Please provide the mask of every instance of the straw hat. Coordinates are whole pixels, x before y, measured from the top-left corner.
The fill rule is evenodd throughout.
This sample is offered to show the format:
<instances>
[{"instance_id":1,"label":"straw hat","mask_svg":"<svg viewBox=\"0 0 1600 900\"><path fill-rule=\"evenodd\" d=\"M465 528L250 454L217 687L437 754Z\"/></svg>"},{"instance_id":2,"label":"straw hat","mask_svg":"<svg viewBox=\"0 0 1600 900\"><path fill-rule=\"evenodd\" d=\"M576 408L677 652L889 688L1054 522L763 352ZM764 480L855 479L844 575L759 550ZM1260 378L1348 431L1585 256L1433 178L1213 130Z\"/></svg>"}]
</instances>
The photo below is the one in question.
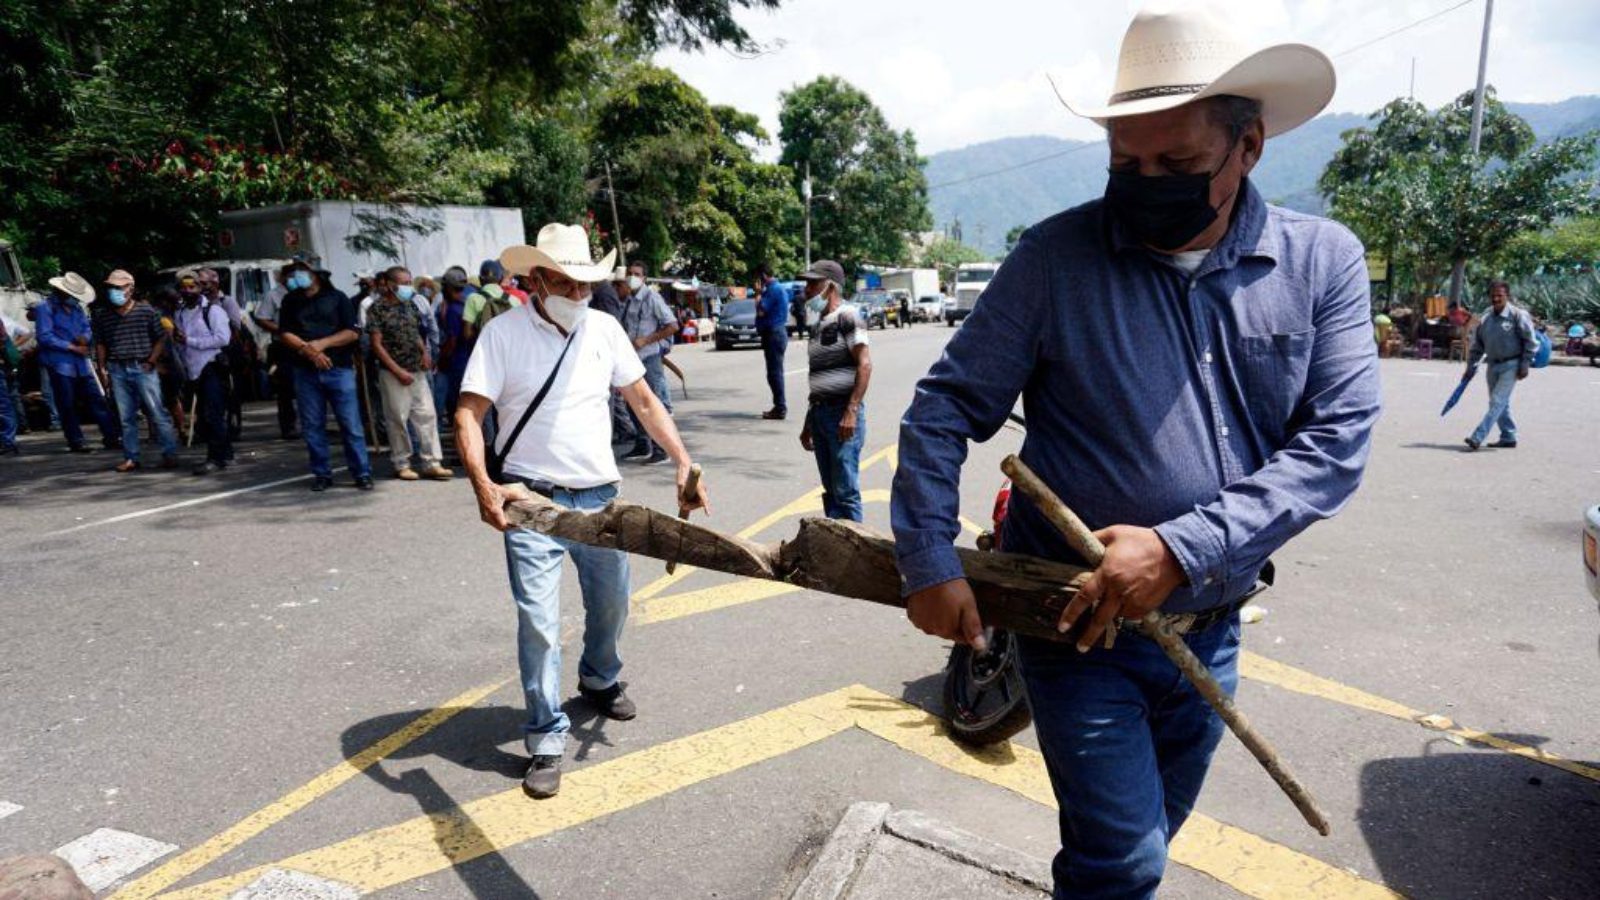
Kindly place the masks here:
<instances>
[{"instance_id":1,"label":"straw hat","mask_svg":"<svg viewBox=\"0 0 1600 900\"><path fill-rule=\"evenodd\" d=\"M525 275L538 266L561 272L575 281L589 283L605 281L609 278L617 251L613 249L598 261L593 260L587 233L581 226L552 223L541 228L535 246L519 245L506 248L500 256L500 261L512 274Z\"/></svg>"},{"instance_id":2,"label":"straw hat","mask_svg":"<svg viewBox=\"0 0 1600 900\"><path fill-rule=\"evenodd\" d=\"M108 274L104 280L104 283L112 286L125 288L134 284L134 279L130 272L122 269L115 269Z\"/></svg>"},{"instance_id":3,"label":"straw hat","mask_svg":"<svg viewBox=\"0 0 1600 900\"><path fill-rule=\"evenodd\" d=\"M85 304L93 302L95 298L94 288L81 276L75 272L67 271L63 275L48 279L48 284L53 287Z\"/></svg>"},{"instance_id":4,"label":"straw hat","mask_svg":"<svg viewBox=\"0 0 1600 900\"><path fill-rule=\"evenodd\" d=\"M1113 93L1105 105L1089 105L1061 100L1072 112L1104 126L1110 119L1162 111L1214 96L1233 95L1260 101L1266 136L1271 137L1289 131L1318 115L1332 98L1337 81L1332 63L1323 52L1304 44L1281 44L1250 52L1241 40L1237 29L1221 17L1218 11L1199 4L1176 9L1156 5L1137 12L1122 41Z\"/></svg>"}]
</instances>

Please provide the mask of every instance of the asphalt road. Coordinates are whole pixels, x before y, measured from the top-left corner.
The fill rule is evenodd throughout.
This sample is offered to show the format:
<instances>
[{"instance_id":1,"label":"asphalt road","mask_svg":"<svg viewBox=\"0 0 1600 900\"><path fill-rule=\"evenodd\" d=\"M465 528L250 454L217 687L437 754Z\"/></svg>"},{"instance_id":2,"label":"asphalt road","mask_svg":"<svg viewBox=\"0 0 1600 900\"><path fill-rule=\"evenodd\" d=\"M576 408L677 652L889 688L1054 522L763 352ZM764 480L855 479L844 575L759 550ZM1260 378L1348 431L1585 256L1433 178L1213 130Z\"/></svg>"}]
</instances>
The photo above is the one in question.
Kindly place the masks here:
<instances>
[{"instance_id":1,"label":"asphalt road","mask_svg":"<svg viewBox=\"0 0 1600 900\"><path fill-rule=\"evenodd\" d=\"M0 460L0 855L53 850L111 828L170 846L100 860L119 897L224 897L257 880L318 878L321 892L256 896L341 896L330 881L387 897L586 898L778 896L851 801L888 800L1043 858L1056 848L1055 820L1031 731L990 753L962 752L939 733L934 717L947 644L921 636L894 610L806 592L772 592L719 574L686 570L664 583L659 562L634 560L635 611L623 647L637 721L605 722L578 706L563 797L541 804L523 798L512 614L498 536L480 524L467 485L381 481L376 492L307 493L301 446L274 441L271 409L251 408L239 466L219 477L108 471L113 455L66 456L56 434L26 437L24 457ZM1365 486L1345 514L1308 532L1279 554L1279 585L1260 600L1270 614L1248 629L1240 704L1318 795L1335 823L1332 837L1315 836L1236 742L1226 740L1193 822L1178 839L1165 897L1275 897L1585 898L1600 895L1600 668L1596 606L1583 589L1578 540L1582 508L1600 496L1600 369L1544 369L1517 390L1520 449L1462 454L1459 443L1484 403L1480 386L1447 421L1436 412L1459 370L1454 364L1385 362L1385 408ZM682 349L673 355L690 378L677 418L713 492L714 526L772 542L816 509L814 464L797 443L798 424L760 421L767 400L759 352ZM868 403L867 522L886 531L896 421L950 329L873 332L876 372ZM963 485L966 516L986 521L1003 456L1021 443L1009 429L971 453ZM626 497L664 509L671 504L670 468L624 469ZM572 691L582 613L569 575L567 684ZM790 345L790 397L803 395L803 352Z\"/></svg>"}]
</instances>

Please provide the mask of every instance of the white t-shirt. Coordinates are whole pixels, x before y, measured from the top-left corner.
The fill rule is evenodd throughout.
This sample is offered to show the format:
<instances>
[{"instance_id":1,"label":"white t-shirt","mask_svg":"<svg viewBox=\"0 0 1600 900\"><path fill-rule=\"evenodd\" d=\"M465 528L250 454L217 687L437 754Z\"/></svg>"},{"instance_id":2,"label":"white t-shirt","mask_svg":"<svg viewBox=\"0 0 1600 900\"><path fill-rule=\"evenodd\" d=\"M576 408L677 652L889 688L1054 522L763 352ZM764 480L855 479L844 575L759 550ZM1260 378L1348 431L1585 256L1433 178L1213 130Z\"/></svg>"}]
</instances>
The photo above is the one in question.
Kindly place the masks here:
<instances>
[{"instance_id":1,"label":"white t-shirt","mask_svg":"<svg viewBox=\"0 0 1600 900\"><path fill-rule=\"evenodd\" d=\"M621 480L611 448L610 390L626 386L644 378L644 365L615 317L589 311L575 330L573 343L550 390L505 459L506 473L573 489L591 488ZM461 391L485 397L496 405L499 426L497 442L505 442L558 360L567 338L536 312L533 304L525 304L491 320L480 333L464 374Z\"/></svg>"},{"instance_id":2,"label":"white t-shirt","mask_svg":"<svg viewBox=\"0 0 1600 900\"><path fill-rule=\"evenodd\" d=\"M1199 249L1167 254L1163 254L1170 262L1189 276L1193 276L1210 252L1210 248Z\"/></svg>"}]
</instances>

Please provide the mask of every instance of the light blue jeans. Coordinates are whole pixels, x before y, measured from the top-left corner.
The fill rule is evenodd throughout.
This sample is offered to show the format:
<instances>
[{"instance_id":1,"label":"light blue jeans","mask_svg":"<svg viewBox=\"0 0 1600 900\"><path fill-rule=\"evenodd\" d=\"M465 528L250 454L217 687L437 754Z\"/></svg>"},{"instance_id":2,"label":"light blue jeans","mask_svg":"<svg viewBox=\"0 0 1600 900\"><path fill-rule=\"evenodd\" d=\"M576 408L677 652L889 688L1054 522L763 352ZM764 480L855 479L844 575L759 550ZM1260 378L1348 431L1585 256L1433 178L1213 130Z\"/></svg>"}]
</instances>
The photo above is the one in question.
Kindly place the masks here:
<instances>
[{"instance_id":1,"label":"light blue jeans","mask_svg":"<svg viewBox=\"0 0 1600 900\"><path fill-rule=\"evenodd\" d=\"M124 458L136 462L140 460L140 429L138 417L141 406L147 418L154 424L164 457L175 457L178 453L178 441L172 421L162 402L159 374L152 371L146 371L139 362L111 360L107 365L120 418L123 437Z\"/></svg>"},{"instance_id":2,"label":"light blue jeans","mask_svg":"<svg viewBox=\"0 0 1600 900\"><path fill-rule=\"evenodd\" d=\"M530 755L558 755L563 753L571 721L561 707L560 590L563 558L570 554L577 568L585 613L582 654L579 666L580 685L592 689L605 689L616 683L623 665L617 647L629 609L629 559L623 552L577 544L519 528L504 533L509 579L518 614L518 659L526 707L525 744ZM576 491L554 490L553 502L574 509L598 509L618 495L616 484Z\"/></svg>"},{"instance_id":3,"label":"light blue jeans","mask_svg":"<svg viewBox=\"0 0 1600 900\"><path fill-rule=\"evenodd\" d=\"M856 430L851 440L840 442L837 430L848 405L847 400L812 405L807 411L807 424L811 433L815 457L824 493L822 499L825 516L831 519L846 519L863 522L863 507L859 486L859 461L866 434L867 420L864 402L858 412Z\"/></svg>"},{"instance_id":4,"label":"light blue jeans","mask_svg":"<svg viewBox=\"0 0 1600 900\"><path fill-rule=\"evenodd\" d=\"M1520 358L1486 367L1486 376L1490 399L1488 411L1472 435L1473 440L1480 443L1486 440L1491 429L1498 424L1502 441L1516 442L1516 426L1510 411L1511 397L1517 381L1517 373L1520 367Z\"/></svg>"},{"instance_id":5,"label":"light blue jeans","mask_svg":"<svg viewBox=\"0 0 1600 900\"><path fill-rule=\"evenodd\" d=\"M645 381L669 414L673 411L670 389L665 372L663 356L658 352L649 356L640 357L645 369ZM638 452L664 452L654 444L638 418L633 412L631 407L627 407L635 434L634 450Z\"/></svg>"}]
</instances>

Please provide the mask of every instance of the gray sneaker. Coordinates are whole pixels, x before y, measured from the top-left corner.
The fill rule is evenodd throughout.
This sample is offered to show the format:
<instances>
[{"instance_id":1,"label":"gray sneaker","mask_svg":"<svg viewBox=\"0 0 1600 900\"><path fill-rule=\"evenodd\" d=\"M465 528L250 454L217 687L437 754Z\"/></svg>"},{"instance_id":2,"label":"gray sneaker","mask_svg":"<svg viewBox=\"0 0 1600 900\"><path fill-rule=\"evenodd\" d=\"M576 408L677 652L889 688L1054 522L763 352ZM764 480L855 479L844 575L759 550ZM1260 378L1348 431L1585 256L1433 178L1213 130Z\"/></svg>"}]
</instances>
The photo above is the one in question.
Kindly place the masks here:
<instances>
[{"instance_id":1,"label":"gray sneaker","mask_svg":"<svg viewBox=\"0 0 1600 900\"><path fill-rule=\"evenodd\" d=\"M523 780L523 786L526 793L534 799L546 799L556 796L560 788L562 755L534 755Z\"/></svg>"},{"instance_id":2,"label":"gray sneaker","mask_svg":"<svg viewBox=\"0 0 1600 900\"><path fill-rule=\"evenodd\" d=\"M579 686L580 695L606 717L621 721L631 720L637 716L636 704L625 694L623 684L618 682L605 689L593 689Z\"/></svg>"}]
</instances>

